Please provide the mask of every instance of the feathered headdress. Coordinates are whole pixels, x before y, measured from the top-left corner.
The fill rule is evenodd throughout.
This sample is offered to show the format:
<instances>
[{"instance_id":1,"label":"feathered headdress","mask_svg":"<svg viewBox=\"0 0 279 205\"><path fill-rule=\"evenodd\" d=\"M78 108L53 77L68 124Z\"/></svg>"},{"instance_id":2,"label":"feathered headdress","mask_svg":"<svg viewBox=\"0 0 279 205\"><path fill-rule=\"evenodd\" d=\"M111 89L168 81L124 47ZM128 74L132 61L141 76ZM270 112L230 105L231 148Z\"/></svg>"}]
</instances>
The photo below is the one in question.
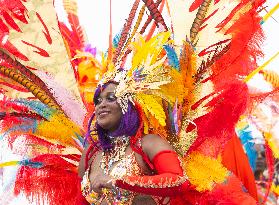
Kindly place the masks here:
<instances>
[{"instance_id":1,"label":"feathered headdress","mask_svg":"<svg viewBox=\"0 0 279 205\"><path fill-rule=\"evenodd\" d=\"M58 22L52 1L12 0L0 1L0 42L1 104L0 109L1 135L7 138L15 139L19 137L27 142L25 146L29 148L24 154L25 160L0 163L0 167L11 165L21 165L17 180L16 193L25 191L30 198L36 193L47 197L50 202L62 201L66 204L80 204L80 198L74 194L78 188L70 186L79 182L76 171L82 148L82 136L85 132L87 117L86 113L94 109L91 103L93 91L97 84L102 84L112 81L118 82L115 94L124 113L129 101L139 103L143 111L144 133L155 132L165 137L180 155L185 164L184 169L191 183L195 185L199 191L211 190L215 184L224 182L228 173L221 163L219 155L224 145L235 132L234 127L240 115L245 111L247 104L247 86L241 80L257 67L256 59L260 55L259 44L262 37L261 22L258 12L265 0L206 0L202 1L166 0L135 0L121 33L112 40L112 31L109 37L109 47L107 53L102 55L102 61L98 62L96 49L86 45L85 36L78 21L76 4L69 0L63 3L71 26ZM64 180L65 175L72 180ZM39 186L43 180L45 186ZM203 170L211 169L212 173Z\"/></svg>"}]
</instances>

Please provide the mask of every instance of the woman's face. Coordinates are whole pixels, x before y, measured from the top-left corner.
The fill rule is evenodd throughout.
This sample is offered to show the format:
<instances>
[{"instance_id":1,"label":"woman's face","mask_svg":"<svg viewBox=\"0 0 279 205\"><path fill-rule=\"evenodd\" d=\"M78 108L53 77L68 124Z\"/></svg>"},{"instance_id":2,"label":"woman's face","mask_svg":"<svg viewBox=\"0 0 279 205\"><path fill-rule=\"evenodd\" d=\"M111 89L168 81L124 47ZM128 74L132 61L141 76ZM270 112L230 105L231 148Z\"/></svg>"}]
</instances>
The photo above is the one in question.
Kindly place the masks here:
<instances>
[{"instance_id":1,"label":"woman's face","mask_svg":"<svg viewBox=\"0 0 279 205\"><path fill-rule=\"evenodd\" d=\"M107 86L100 94L98 98L95 101L95 106L96 112L97 122L102 128L111 132L115 131L118 127L120 123L122 115L122 111L118 103L117 104L117 99L115 95L114 90L116 89L116 85L112 83L111 83L107 85Z\"/></svg>"}]
</instances>

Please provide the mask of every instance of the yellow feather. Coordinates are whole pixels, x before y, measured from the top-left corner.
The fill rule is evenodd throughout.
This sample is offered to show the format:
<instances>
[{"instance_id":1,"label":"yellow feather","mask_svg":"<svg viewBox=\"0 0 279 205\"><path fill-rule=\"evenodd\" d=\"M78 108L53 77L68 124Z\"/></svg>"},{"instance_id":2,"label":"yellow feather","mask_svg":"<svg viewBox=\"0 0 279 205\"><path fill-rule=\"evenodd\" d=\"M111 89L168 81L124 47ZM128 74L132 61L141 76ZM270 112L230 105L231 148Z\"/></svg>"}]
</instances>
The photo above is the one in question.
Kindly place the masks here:
<instances>
[{"instance_id":1,"label":"yellow feather","mask_svg":"<svg viewBox=\"0 0 279 205\"><path fill-rule=\"evenodd\" d=\"M76 0L63 0L63 5L66 12L75 14L76 16L77 14L77 4Z\"/></svg>"},{"instance_id":2,"label":"yellow feather","mask_svg":"<svg viewBox=\"0 0 279 205\"><path fill-rule=\"evenodd\" d=\"M145 41L142 36L138 36L138 40L131 44L134 54L132 61L132 67L130 71L131 74L134 70L134 69L139 67L145 62L149 60L149 65L153 65L158 59L158 57L161 52L163 48L163 45L167 44L168 40L170 36L170 32L162 32L150 39L149 41L145 42Z\"/></svg>"},{"instance_id":3,"label":"yellow feather","mask_svg":"<svg viewBox=\"0 0 279 205\"><path fill-rule=\"evenodd\" d=\"M267 140L268 144L270 147L272 151L275 158L279 159L279 141L270 133L265 132L264 134L264 138Z\"/></svg>"},{"instance_id":4,"label":"yellow feather","mask_svg":"<svg viewBox=\"0 0 279 205\"><path fill-rule=\"evenodd\" d=\"M166 124L165 119L166 121L166 116L163 108L160 102L160 98L157 98L154 96L141 93L141 94L136 95L137 100L141 105L145 113L149 112L152 116L154 116L159 123L160 125L165 126Z\"/></svg>"},{"instance_id":5,"label":"yellow feather","mask_svg":"<svg viewBox=\"0 0 279 205\"><path fill-rule=\"evenodd\" d=\"M197 85L196 87L195 82L196 81L194 78L197 72L196 65L196 57L193 50L192 46L187 42L184 42L182 52L180 58L180 67L181 71L182 79L185 89L187 89L187 92L185 92L184 100L183 113L184 118L186 116L185 115L189 114L189 109L190 107L196 99L195 96L195 92L197 92Z\"/></svg>"},{"instance_id":6,"label":"yellow feather","mask_svg":"<svg viewBox=\"0 0 279 205\"><path fill-rule=\"evenodd\" d=\"M176 100L178 100L178 103L182 103L183 100L188 93L188 89L184 86L183 79L181 73L174 69L171 69L169 73L169 75L171 78L172 82L168 84L164 85L162 85L160 91L163 95L168 97L169 98L168 102L175 103Z\"/></svg>"},{"instance_id":7,"label":"yellow feather","mask_svg":"<svg viewBox=\"0 0 279 205\"><path fill-rule=\"evenodd\" d=\"M10 161L8 162L0 163L0 168L6 167L9 166L15 166L19 164L18 161Z\"/></svg>"},{"instance_id":8,"label":"yellow feather","mask_svg":"<svg viewBox=\"0 0 279 205\"><path fill-rule=\"evenodd\" d=\"M58 113L53 114L48 121L44 121L38 125L37 129L35 133L43 138L45 138L49 141L55 143L56 145L58 141L61 142L61 145L68 146L75 146L76 144L74 140L73 141L74 137L76 139L78 135L82 135L80 128L65 116L63 114L56 112Z\"/></svg>"},{"instance_id":9,"label":"yellow feather","mask_svg":"<svg viewBox=\"0 0 279 205\"><path fill-rule=\"evenodd\" d=\"M264 77L264 78L267 82L271 83L274 88L278 88L279 86L279 73L278 75L275 71L269 70L264 70L261 72Z\"/></svg>"},{"instance_id":10,"label":"yellow feather","mask_svg":"<svg viewBox=\"0 0 279 205\"><path fill-rule=\"evenodd\" d=\"M271 192L273 192L277 194L278 196L279 194L279 185L275 185L274 182L271 187Z\"/></svg>"},{"instance_id":11,"label":"yellow feather","mask_svg":"<svg viewBox=\"0 0 279 205\"><path fill-rule=\"evenodd\" d=\"M197 152L193 152L187 156L184 160L184 169L192 185L196 186L196 190L201 192L204 191L212 190L214 188L214 184L218 183L222 183L225 181L229 174L228 170L222 165L221 160L220 158L216 159L201 154L201 153Z\"/></svg>"}]
</instances>

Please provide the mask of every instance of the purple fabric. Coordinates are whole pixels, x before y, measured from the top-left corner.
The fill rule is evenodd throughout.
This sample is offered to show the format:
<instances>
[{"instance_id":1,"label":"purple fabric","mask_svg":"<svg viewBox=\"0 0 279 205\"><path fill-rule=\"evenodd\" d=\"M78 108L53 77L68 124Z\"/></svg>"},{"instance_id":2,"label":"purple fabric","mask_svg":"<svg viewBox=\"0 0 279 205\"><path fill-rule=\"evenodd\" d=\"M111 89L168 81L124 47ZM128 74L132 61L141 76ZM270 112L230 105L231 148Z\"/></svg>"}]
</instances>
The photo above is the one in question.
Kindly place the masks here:
<instances>
[{"instance_id":1,"label":"purple fabric","mask_svg":"<svg viewBox=\"0 0 279 205\"><path fill-rule=\"evenodd\" d=\"M85 52L89 52L90 53L94 56L96 56L97 51L96 47L92 47L92 45L91 44L87 44L84 49Z\"/></svg>"},{"instance_id":2,"label":"purple fabric","mask_svg":"<svg viewBox=\"0 0 279 205\"><path fill-rule=\"evenodd\" d=\"M115 137L124 136L122 135L129 136L134 136L136 133L138 129L140 124L139 115L136 109L133 104L130 101L128 104L128 108L127 112L123 114L119 125L118 129L111 133L104 129L96 123L95 125L98 136L98 142L97 142L101 147L103 149L109 149L113 147L113 146L108 136ZM109 82L102 86L98 86L95 92L94 97L94 103L97 98L98 98L100 94L106 87L109 83L115 83L113 82ZM90 132L92 131L90 128L91 123L93 120L95 116L95 114L93 114L89 121L88 132L87 130L86 138L87 142L90 138L92 140L90 136Z\"/></svg>"}]
</instances>

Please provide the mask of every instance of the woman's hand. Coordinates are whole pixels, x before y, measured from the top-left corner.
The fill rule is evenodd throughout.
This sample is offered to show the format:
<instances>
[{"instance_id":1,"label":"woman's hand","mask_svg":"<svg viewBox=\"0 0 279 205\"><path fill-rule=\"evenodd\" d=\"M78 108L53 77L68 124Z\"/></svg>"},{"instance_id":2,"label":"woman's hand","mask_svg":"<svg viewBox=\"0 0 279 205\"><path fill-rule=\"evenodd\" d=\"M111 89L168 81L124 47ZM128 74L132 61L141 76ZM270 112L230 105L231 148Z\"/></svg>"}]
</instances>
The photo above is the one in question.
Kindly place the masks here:
<instances>
[{"instance_id":1,"label":"woman's hand","mask_svg":"<svg viewBox=\"0 0 279 205\"><path fill-rule=\"evenodd\" d=\"M113 185L113 178L108 175L102 174L104 173L100 173L91 177L90 178L92 190L97 193L102 193L102 189L105 188L112 189Z\"/></svg>"}]
</instances>

